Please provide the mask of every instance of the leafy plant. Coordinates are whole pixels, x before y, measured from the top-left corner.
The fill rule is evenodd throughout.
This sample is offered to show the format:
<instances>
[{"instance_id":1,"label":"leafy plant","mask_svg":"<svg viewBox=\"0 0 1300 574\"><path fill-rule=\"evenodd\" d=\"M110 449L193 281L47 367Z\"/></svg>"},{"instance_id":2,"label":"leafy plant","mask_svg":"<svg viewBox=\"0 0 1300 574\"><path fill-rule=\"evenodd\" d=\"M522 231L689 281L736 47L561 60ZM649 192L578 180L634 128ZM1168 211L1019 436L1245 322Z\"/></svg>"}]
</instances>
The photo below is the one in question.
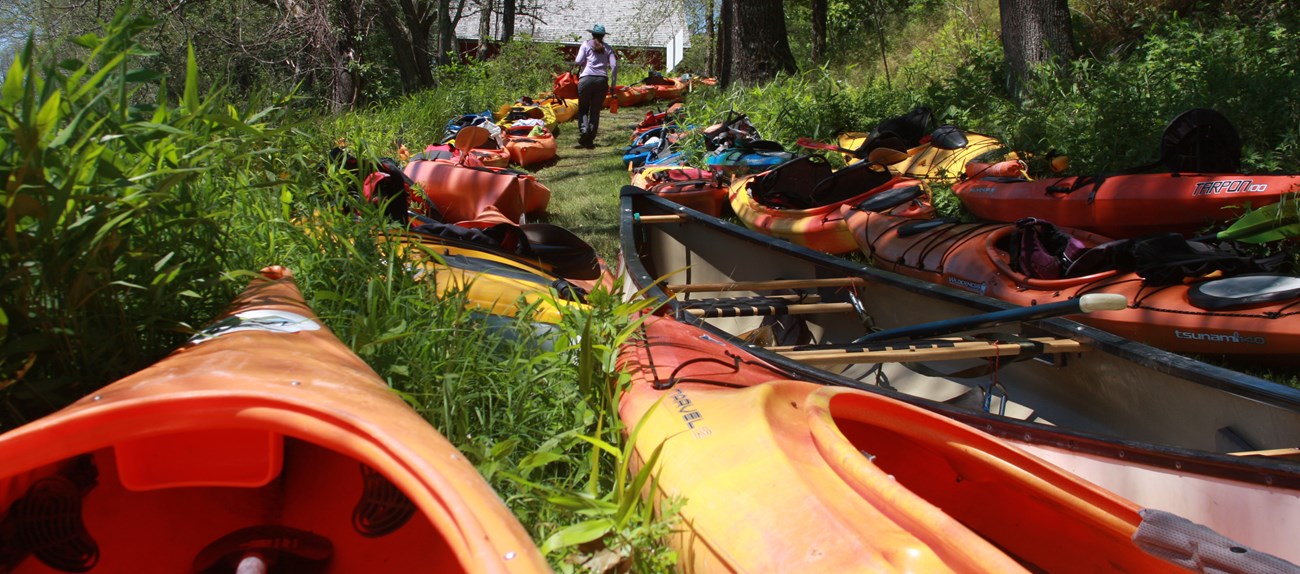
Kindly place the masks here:
<instances>
[{"instance_id":1,"label":"leafy plant","mask_svg":"<svg viewBox=\"0 0 1300 574\"><path fill-rule=\"evenodd\" d=\"M0 307L6 320L0 350L0 422L10 425L49 411L161 357L185 337L191 325L209 319L232 288L223 283L226 218L233 190L220 185L226 174L213 170L251 164L268 137L264 123L273 109L250 114L223 103L220 92L199 93L197 65L191 52L182 97L175 104L166 100L159 73L137 65L149 55L136 40L152 23L130 13L129 8L120 9L101 35L87 34L73 40L82 56L55 62L42 58L31 40L9 68L0 92L0 181L4 182L0 205L4 239L0 247Z\"/></svg>"}]
</instances>

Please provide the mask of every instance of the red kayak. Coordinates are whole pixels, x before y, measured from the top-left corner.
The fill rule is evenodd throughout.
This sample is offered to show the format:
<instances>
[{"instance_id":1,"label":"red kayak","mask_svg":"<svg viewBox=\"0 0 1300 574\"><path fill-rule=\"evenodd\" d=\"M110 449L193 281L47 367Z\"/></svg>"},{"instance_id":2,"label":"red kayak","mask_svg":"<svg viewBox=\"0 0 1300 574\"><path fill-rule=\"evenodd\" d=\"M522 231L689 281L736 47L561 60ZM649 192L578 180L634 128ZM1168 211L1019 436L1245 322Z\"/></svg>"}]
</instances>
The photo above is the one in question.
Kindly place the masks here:
<instances>
[{"instance_id":1,"label":"red kayak","mask_svg":"<svg viewBox=\"0 0 1300 574\"><path fill-rule=\"evenodd\" d=\"M411 192L411 205L415 210L445 222L468 226L488 226L500 223L519 223L525 214L543 212L550 200L550 190L539 182L535 176L514 170L488 167L470 167L447 160L417 160L408 164L403 172L419 187Z\"/></svg>"},{"instance_id":2,"label":"red kayak","mask_svg":"<svg viewBox=\"0 0 1300 574\"><path fill-rule=\"evenodd\" d=\"M633 172L631 184L690 208L718 217L726 204L728 185L716 174L708 170L685 166L661 166L653 165L639 167Z\"/></svg>"},{"instance_id":3,"label":"red kayak","mask_svg":"<svg viewBox=\"0 0 1300 574\"><path fill-rule=\"evenodd\" d=\"M967 167L968 179L954 186L952 191L975 216L992 221L1013 222L1025 217L1037 217L1065 226L1088 230L1114 237L1129 237L1167 231L1191 234L1211 224L1239 217L1244 212L1243 206L1257 207L1279 201L1283 194L1300 191L1300 175L1267 175L1188 173L1156 173L1058 177L1031 180L1021 177L985 176L997 170L997 164L970 163Z\"/></svg>"},{"instance_id":4,"label":"red kayak","mask_svg":"<svg viewBox=\"0 0 1300 574\"><path fill-rule=\"evenodd\" d=\"M557 143L552 132L544 127L519 126L506 128L506 147L513 162L521 166L531 166L546 162L555 158L557 154Z\"/></svg>"},{"instance_id":5,"label":"red kayak","mask_svg":"<svg viewBox=\"0 0 1300 574\"><path fill-rule=\"evenodd\" d=\"M1089 266L1082 254L1072 268L1057 278L1034 277L1035 271L1014 270L1010 250L1018 225L993 223L966 224L935 220L915 220L888 214L857 210L846 206L841 210L855 240L878 268L1025 306L1062 301L1090 293L1119 293L1128 299L1131 308L1119 311L1101 311L1075 317L1078 321L1166 350L1290 364L1300 362L1294 351L1300 342L1300 278L1274 275L1254 275L1154 285L1133 272ZM1073 238L1081 248L1093 248L1110 241L1107 237L1062 227L1058 230Z\"/></svg>"}]
</instances>

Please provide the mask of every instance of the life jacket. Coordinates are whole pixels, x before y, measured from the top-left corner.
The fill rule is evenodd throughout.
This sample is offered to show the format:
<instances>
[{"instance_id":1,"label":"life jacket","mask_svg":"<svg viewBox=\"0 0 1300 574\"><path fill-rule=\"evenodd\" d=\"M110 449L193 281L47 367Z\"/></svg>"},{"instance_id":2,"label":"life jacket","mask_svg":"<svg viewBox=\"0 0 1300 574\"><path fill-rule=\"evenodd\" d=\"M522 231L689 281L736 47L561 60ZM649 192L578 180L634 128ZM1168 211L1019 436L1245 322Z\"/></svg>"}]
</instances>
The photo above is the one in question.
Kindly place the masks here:
<instances>
[{"instance_id":1,"label":"life jacket","mask_svg":"<svg viewBox=\"0 0 1300 574\"><path fill-rule=\"evenodd\" d=\"M1054 224L1031 217L1022 219L1016 223L1016 230L1011 234L1008 252L1012 269L1031 278L1040 279L1058 279L1066 276L1067 269L1088 249L1083 242L1059 230Z\"/></svg>"},{"instance_id":2,"label":"life jacket","mask_svg":"<svg viewBox=\"0 0 1300 574\"><path fill-rule=\"evenodd\" d=\"M366 201L383 204L386 216L391 220L405 224L409 216L409 196L413 182L403 171L400 165L391 158L379 158L375 171L367 176L363 184L363 196Z\"/></svg>"}]
</instances>

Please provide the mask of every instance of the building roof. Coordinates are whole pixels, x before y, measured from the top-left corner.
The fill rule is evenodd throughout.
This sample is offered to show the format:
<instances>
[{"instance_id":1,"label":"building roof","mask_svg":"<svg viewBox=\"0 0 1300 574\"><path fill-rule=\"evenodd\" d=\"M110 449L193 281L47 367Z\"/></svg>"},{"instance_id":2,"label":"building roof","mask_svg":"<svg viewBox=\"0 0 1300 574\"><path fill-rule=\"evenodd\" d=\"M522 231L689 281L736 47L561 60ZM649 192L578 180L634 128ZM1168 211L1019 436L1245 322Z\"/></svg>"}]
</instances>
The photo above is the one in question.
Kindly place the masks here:
<instances>
[{"instance_id":1,"label":"building roof","mask_svg":"<svg viewBox=\"0 0 1300 574\"><path fill-rule=\"evenodd\" d=\"M691 43L681 0L548 0L542 2L536 18L523 16L516 18L515 35L530 35L535 41L576 44L590 37L587 30L596 24L603 24L607 31L606 41L617 47L664 47L681 30L687 46ZM457 37L463 39L478 39L480 23L479 14L467 2L466 10L456 28ZM494 14L490 32L494 38L500 38L500 14Z\"/></svg>"}]
</instances>

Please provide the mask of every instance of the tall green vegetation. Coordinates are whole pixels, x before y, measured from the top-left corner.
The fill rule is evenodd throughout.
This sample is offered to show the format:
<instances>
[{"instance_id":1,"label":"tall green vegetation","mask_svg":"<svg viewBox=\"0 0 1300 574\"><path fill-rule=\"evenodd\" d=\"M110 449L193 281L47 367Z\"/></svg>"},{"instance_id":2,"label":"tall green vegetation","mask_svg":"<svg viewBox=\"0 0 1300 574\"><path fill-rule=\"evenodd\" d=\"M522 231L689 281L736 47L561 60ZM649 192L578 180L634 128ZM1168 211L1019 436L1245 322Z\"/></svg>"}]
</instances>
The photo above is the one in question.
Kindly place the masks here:
<instances>
[{"instance_id":1,"label":"tall green vegetation","mask_svg":"<svg viewBox=\"0 0 1300 574\"><path fill-rule=\"evenodd\" d=\"M364 160L395 153L395 142L415 147L438 139L448 117L535 93L547 86L558 55L530 52L524 44L507 46L503 58L491 63L439 70L445 85L380 109L333 118L295 118L288 99L264 106L235 99L222 90L200 91L201 70L191 54L179 99L172 100L162 75L143 65L152 55L138 43L151 23L124 9L98 33L75 39L76 59L52 60L48 52L29 44L10 67L0 90L0 181L4 181L0 218L5 224L0 257L0 419L5 430L62 406L163 356L216 314L261 266L289 265L311 306L331 329L479 467L561 570L594 567L665 571L675 559L656 542L671 530L640 497L649 469L630 481L616 396L627 379L617 374L613 358L619 343L634 333L638 304L624 304L610 291L592 293L590 307L571 311L560 326L538 330L525 311L517 320L492 320L469 310L461 292L415 278L413 254L384 249L372 233L386 224L380 208L355 200L359 180L326 160L325 151L342 136Z\"/></svg>"},{"instance_id":2,"label":"tall green vegetation","mask_svg":"<svg viewBox=\"0 0 1300 574\"><path fill-rule=\"evenodd\" d=\"M124 11L118 14L102 36L87 35L74 39L81 56L56 62L37 59L31 42L9 68L0 92L0 180L5 182L0 215L4 223L0 262L0 419L5 427L42 414L162 356L182 340L193 318L210 316L228 292L220 282L225 263L222 256L229 201L234 198L227 171L255 161L262 135L261 116L229 106L218 92L201 93L197 87L197 69L192 54L181 100L168 102L154 72L137 66L142 53L135 39L149 23Z\"/></svg>"},{"instance_id":3,"label":"tall green vegetation","mask_svg":"<svg viewBox=\"0 0 1300 574\"><path fill-rule=\"evenodd\" d=\"M1061 72L1040 71L1028 80L1030 97L1018 102L1005 91L1005 65L995 28L981 25L978 13L953 8L944 24L927 35L908 33L917 43L902 47L889 58L900 65L889 82L869 59L860 64L876 73L856 80L852 70L817 69L781 78L765 86L723 92L708 102L693 101L691 122L704 125L729 108L748 112L764 136L790 145L800 135L826 139L841 131L868 130L879 121L923 104L934 109L939 121L1000 137L1013 148L1041 153L1051 150L1070 155L1074 173L1126 168L1156 160L1161 130L1179 112L1196 106L1222 111L1239 129L1243 143L1243 170L1300 172L1300 93L1295 89L1300 72L1300 24L1294 16L1276 14L1247 26L1243 14L1183 18L1167 14L1152 23L1143 39L1127 39L1123 50L1098 49L1094 54L1074 60ZM1096 38L1102 32L1090 27L1087 38ZM903 22L897 28L911 31L913 24Z\"/></svg>"}]
</instances>

